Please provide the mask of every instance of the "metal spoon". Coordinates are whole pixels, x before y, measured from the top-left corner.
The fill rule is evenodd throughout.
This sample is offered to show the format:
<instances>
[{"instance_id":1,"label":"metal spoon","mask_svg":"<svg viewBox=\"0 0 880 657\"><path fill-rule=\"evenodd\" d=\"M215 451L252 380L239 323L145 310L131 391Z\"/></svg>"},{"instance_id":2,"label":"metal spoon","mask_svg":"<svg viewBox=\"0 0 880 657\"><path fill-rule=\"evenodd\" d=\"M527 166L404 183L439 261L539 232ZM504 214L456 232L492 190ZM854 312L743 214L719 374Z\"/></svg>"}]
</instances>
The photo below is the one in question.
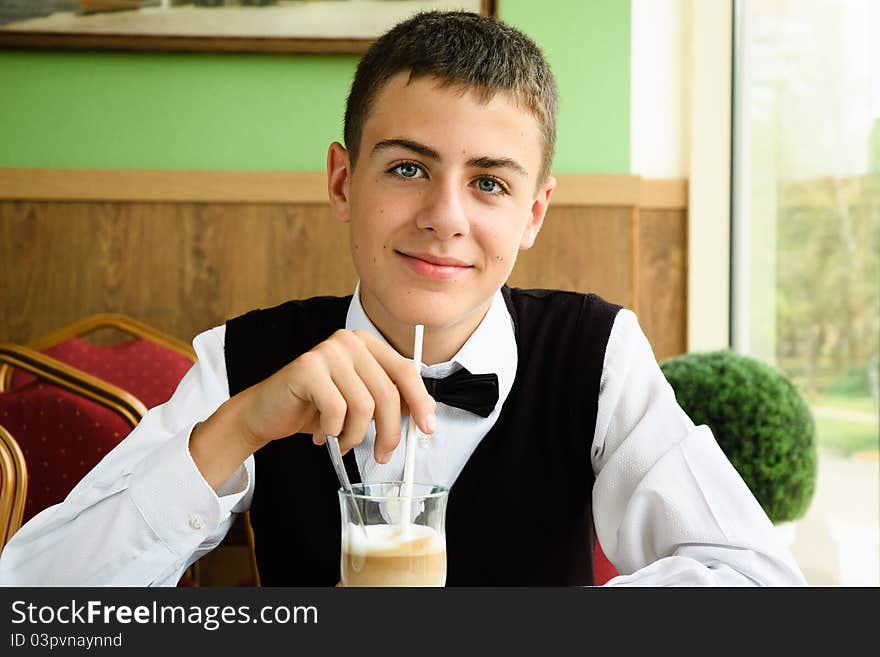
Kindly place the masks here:
<instances>
[{"instance_id":1,"label":"metal spoon","mask_svg":"<svg viewBox=\"0 0 880 657\"><path fill-rule=\"evenodd\" d=\"M365 535L366 531L365 523L359 507L356 501L353 497L353 490L344 465L337 437L330 435L326 435L326 444L333 465L338 477L340 483L342 487L350 496L351 503L355 510L358 522Z\"/></svg>"}]
</instances>

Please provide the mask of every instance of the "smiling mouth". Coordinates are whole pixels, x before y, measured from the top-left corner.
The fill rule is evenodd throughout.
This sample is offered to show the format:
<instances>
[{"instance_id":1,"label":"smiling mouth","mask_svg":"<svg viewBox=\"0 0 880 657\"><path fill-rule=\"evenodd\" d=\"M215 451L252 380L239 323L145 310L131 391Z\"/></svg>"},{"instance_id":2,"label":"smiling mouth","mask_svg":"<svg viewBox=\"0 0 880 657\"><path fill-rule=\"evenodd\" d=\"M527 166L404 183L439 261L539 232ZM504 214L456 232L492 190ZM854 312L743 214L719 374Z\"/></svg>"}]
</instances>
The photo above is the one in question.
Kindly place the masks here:
<instances>
[{"instance_id":1,"label":"smiling mouth","mask_svg":"<svg viewBox=\"0 0 880 657\"><path fill-rule=\"evenodd\" d=\"M395 250L396 255L401 256L408 268L418 276L435 280L449 280L455 278L468 269L473 267L455 259L419 253L407 253Z\"/></svg>"}]
</instances>

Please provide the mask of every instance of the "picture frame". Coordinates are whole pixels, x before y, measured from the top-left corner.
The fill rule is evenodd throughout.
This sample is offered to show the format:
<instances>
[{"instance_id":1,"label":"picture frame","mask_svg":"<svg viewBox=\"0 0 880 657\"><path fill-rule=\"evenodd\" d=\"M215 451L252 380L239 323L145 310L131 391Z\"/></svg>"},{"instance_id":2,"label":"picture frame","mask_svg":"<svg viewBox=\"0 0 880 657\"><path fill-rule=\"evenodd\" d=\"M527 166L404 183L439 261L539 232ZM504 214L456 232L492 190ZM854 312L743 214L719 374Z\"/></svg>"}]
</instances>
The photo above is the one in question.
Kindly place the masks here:
<instances>
[{"instance_id":1,"label":"picture frame","mask_svg":"<svg viewBox=\"0 0 880 657\"><path fill-rule=\"evenodd\" d=\"M398 22L419 11L459 9L496 17L498 0L0 0L0 48L12 49L163 51L192 52L313 53L359 54L364 52L376 37Z\"/></svg>"}]
</instances>

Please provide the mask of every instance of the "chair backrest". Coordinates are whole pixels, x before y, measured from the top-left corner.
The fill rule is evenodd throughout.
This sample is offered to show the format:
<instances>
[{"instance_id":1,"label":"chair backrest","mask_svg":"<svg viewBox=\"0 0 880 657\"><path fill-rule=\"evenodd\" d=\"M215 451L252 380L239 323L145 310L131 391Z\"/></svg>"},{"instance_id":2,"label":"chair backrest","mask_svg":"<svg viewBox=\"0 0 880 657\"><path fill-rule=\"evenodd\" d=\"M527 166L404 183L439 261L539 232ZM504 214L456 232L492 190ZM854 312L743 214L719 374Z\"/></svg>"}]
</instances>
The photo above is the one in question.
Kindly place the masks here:
<instances>
[{"instance_id":1,"label":"chair backrest","mask_svg":"<svg viewBox=\"0 0 880 657\"><path fill-rule=\"evenodd\" d=\"M615 567L608 559L602 550L597 539L594 546L594 578L596 586L602 586L611 579L619 574Z\"/></svg>"},{"instance_id":2,"label":"chair backrest","mask_svg":"<svg viewBox=\"0 0 880 657\"><path fill-rule=\"evenodd\" d=\"M28 346L125 390L141 400L148 409L167 401L184 375L195 361L195 354L191 346L152 327L120 314L97 314L69 325L59 330L30 342ZM122 332L131 338L124 342L107 345L96 344L80 337L97 330L109 328ZM12 389L29 383L34 379L29 373L16 369L4 372L0 367L0 386Z\"/></svg>"},{"instance_id":3,"label":"chair backrest","mask_svg":"<svg viewBox=\"0 0 880 657\"><path fill-rule=\"evenodd\" d=\"M7 367L15 376L26 375L4 391L3 377L0 373L0 415L22 438L23 457L31 466L31 484L19 523L25 522L42 510L63 500L75 484L134 428L147 411L146 406L130 392L39 351L29 347L0 343L0 367ZM253 533L245 513L246 534L241 542L247 546L253 582L259 587L259 575L256 566ZM190 348L189 355L175 354L178 370L169 386L172 391L195 357ZM197 561L181 578L178 586L200 586L200 569ZM146 349L137 354L154 353L161 359L168 353L158 353L156 344L138 338L139 347ZM90 349L97 346L70 336L56 346L88 344L82 353L95 355ZM134 353L131 342L114 347L113 355L126 357ZM148 367L129 364L129 371L150 375ZM119 379L118 372L106 377ZM169 367L163 370L166 374L173 370ZM107 361L101 361L100 371ZM147 395L147 401L156 401Z\"/></svg>"},{"instance_id":4,"label":"chair backrest","mask_svg":"<svg viewBox=\"0 0 880 657\"><path fill-rule=\"evenodd\" d=\"M195 361L195 354L193 348L187 343L144 323L122 314L116 313L99 313L74 322L54 332L32 341L28 346L40 351L64 341L72 337L81 336L101 328L114 328L130 335L142 337L160 345L185 357L191 361Z\"/></svg>"},{"instance_id":5,"label":"chair backrest","mask_svg":"<svg viewBox=\"0 0 880 657\"><path fill-rule=\"evenodd\" d=\"M11 434L4 427L0 425L0 552L21 525L24 512L28 479L25 458L18 444Z\"/></svg>"},{"instance_id":6,"label":"chair backrest","mask_svg":"<svg viewBox=\"0 0 880 657\"><path fill-rule=\"evenodd\" d=\"M0 362L28 372L38 378L13 390L0 392L0 421L17 440L28 466L29 482L22 522L26 521L44 509L63 500L76 483L134 428L146 412L144 405L132 395L95 377L26 347L0 342Z\"/></svg>"},{"instance_id":7,"label":"chair backrest","mask_svg":"<svg viewBox=\"0 0 880 657\"><path fill-rule=\"evenodd\" d=\"M253 529L250 520L250 512L246 511L243 519L245 527L246 540L249 556L249 564L251 572L254 587L261 587L261 582L256 558L255 545L255 539Z\"/></svg>"}]
</instances>

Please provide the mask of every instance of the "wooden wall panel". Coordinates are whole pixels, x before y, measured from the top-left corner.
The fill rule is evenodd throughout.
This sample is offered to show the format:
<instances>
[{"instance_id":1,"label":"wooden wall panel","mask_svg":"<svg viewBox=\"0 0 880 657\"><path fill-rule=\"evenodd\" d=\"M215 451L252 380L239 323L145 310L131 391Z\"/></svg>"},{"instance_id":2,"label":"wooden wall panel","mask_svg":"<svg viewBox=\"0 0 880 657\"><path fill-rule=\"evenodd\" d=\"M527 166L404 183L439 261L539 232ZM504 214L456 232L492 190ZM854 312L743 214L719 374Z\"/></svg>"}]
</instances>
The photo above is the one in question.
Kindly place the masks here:
<instances>
[{"instance_id":1,"label":"wooden wall panel","mask_svg":"<svg viewBox=\"0 0 880 657\"><path fill-rule=\"evenodd\" d=\"M356 277L349 258L346 229L332 218L328 207L305 206L118 203L0 202L0 340L25 342L84 316L99 312L123 312L185 340L248 309L273 305L294 297L351 293Z\"/></svg>"},{"instance_id":2,"label":"wooden wall panel","mask_svg":"<svg viewBox=\"0 0 880 657\"><path fill-rule=\"evenodd\" d=\"M636 304L640 322L659 360L684 353L686 348L687 276L687 236L686 213L681 210L663 210L643 209L638 213L637 222L638 246L637 263L638 276Z\"/></svg>"},{"instance_id":3,"label":"wooden wall panel","mask_svg":"<svg viewBox=\"0 0 880 657\"><path fill-rule=\"evenodd\" d=\"M231 203L116 201L0 200L0 341L25 342L96 312L122 312L189 342L198 333L247 310L319 294L349 294L357 278L349 258L347 228L337 223L325 203ZM560 288L601 294L605 299L635 309L659 359L684 352L686 343L686 213L684 209L641 209L630 206L562 206L551 208L534 248L521 254L509 283L514 286Z\"/></svg>"},{"instance_id":4,"label":"wooden wall panel","mask_svg":"<svg viewBox=\"0 0 880 657\"><path fill-rule=\"evenodd\" d=\"M519 287L545 287L597 293L606 300L626 306L632 306L632 250L631 209L613 207L572 207L554 208L552 204L533 248L520 253L517 264L510 278L510 284Z\"/></svg>"}]
</instances>

